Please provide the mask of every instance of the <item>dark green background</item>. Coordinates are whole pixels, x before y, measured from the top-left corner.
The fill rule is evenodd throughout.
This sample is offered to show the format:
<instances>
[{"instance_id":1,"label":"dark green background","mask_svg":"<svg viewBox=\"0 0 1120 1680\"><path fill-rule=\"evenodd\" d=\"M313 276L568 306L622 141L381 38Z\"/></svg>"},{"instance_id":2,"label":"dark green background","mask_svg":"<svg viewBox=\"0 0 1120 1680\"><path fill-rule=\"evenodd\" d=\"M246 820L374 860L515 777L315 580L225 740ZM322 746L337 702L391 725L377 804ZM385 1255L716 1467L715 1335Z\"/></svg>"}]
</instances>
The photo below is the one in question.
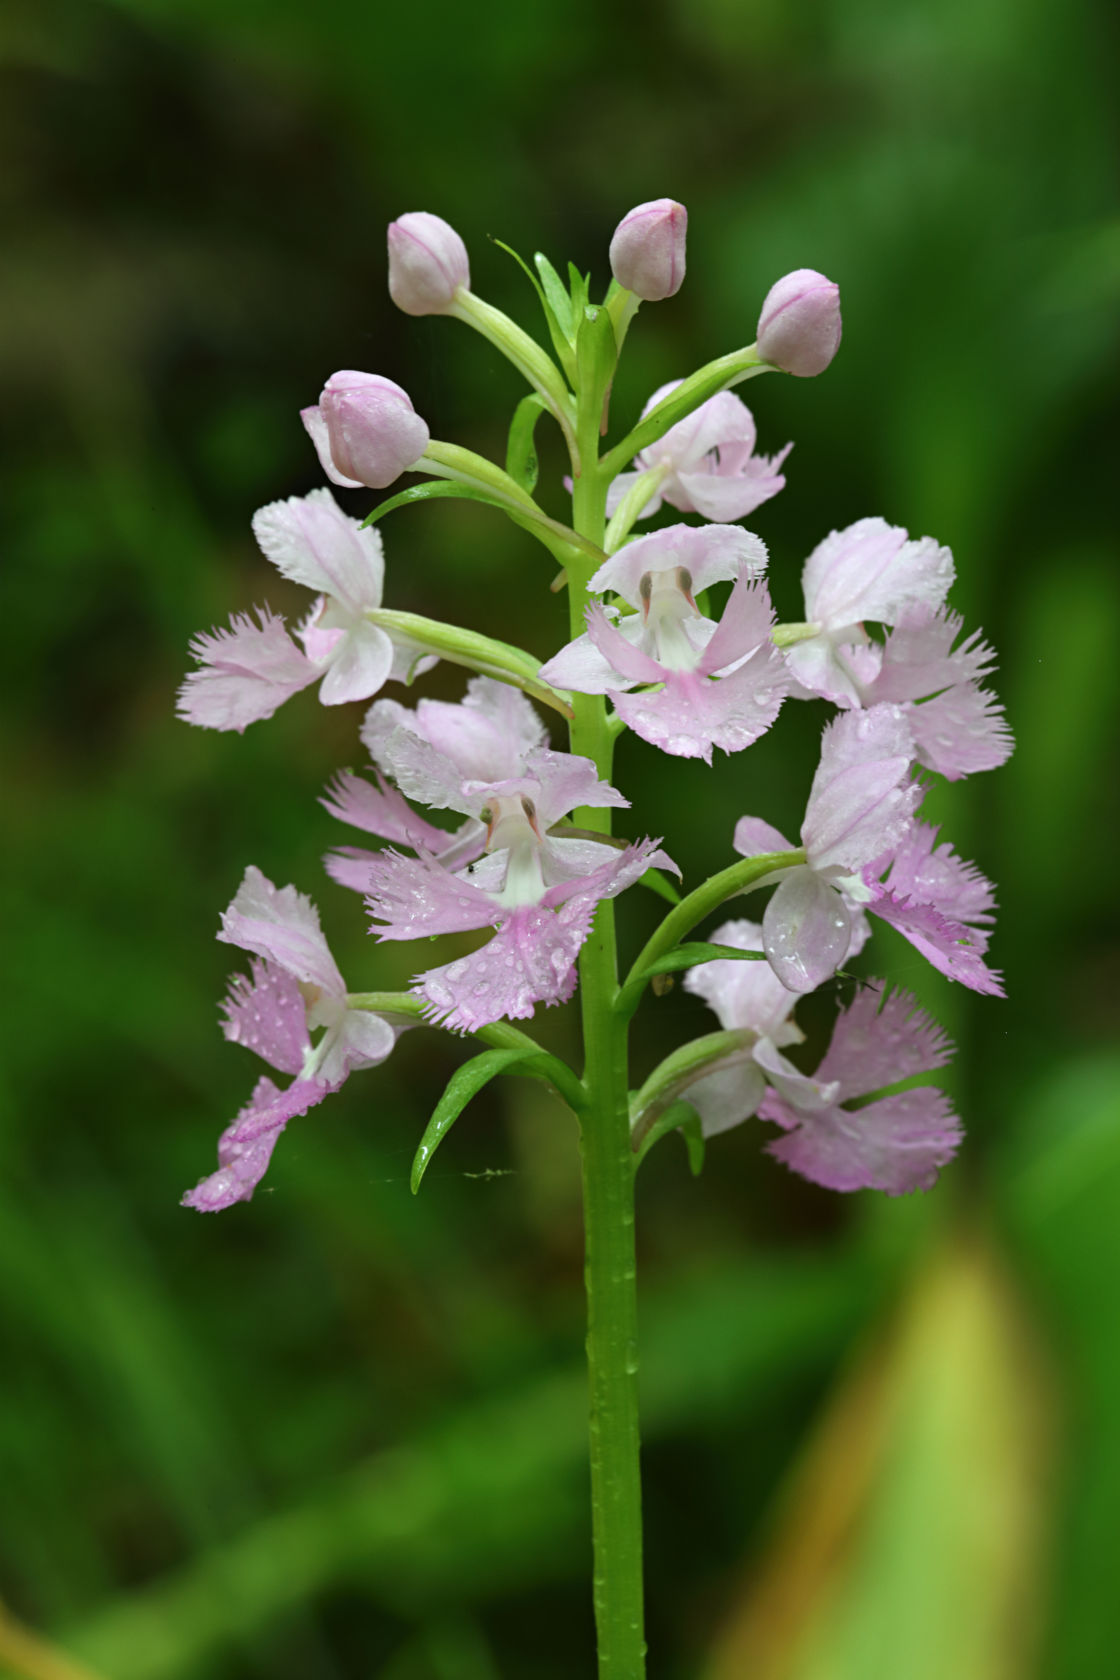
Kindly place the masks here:
<instances>
[{"instance_id":1,"label":"dark green background","mask_svg":"<svg viewBox=\"0 0 1120 1680\"><path fill-rule=\"evenodd\" d=\"M794 438L786 491L750 521L770 545L778 612L798 618L800 561L825 532L871 512L952 545L959 567L953 602L994 641L1018 750L1006 770L930 796L948 834L999 883L1007 1003L954 992L901 943L876 935L875 968L917 991L962 1045L950 1079L969 1133L962 1155L929 1198L835 1197L792 1178L760 1152L761 1125L718 1141L698 1182L670 1139L640 1182L652 1674L694 1677L770 1534L768 1511L836 1381L926 1263L966 1225L1002 1256L1048 1374L1042 1653L1006 1673L1096 1677L1120 1640L1113 1556L1120 1478L1120 1061L1112 1038L1118 977L1115 894L1118 579L1112 522L1120 249L1114 154L1115 21L1088 0L843 0L380 6L337 0L78 0L9 6L0 25L4 251L1 294L6 1044L0 1064L0 1591L13 1612L115 1680L487 1680L586 1675L592 1662L582 1437L580 1227L571 1123L524 1081L489 1091L459 1124L414 1202L406 1172L422 1123L462 1049L427 1031L287 1134L255 1202L211 1220L178 1209L258 1070L217 1032L214 1009L232 958L211 936L247 862L313 893L352 986L404 984L413 958L372 945L356 900L322 878L318 856L343 836L314 800L335 767L360 761L357 707L326 710L305 694L242 738L192 730L172 718L189 636L258 601L301 610L251 542L253 509L321 482L296 414L337 366L398 378L438 435L500 456L519 381L484 343L448 321L399 317L385 295L384 223L408 208L443 214L469 243L475 289L538 330L529 289L487 234L589 267L603 288L610 230L631 203L668 193L689 205L688 279L677 299L639 314L614 396L620 423L664 380L751 339L764 291L788 268L816 266L842 286L845 343L826 377L745 386L766 451ZM481 509L437 503L388 520L389 601L550 652L564 631L544 552ZM707 770L624 740L615 778L634 802L628 833L661 832L692 883L728 860L731 825L746 810L797 828L824 710L792 707L758 748ZM677 989L641 1016L637 1072L708 1018ZM982 1502L987 1465L962 1450L933 1469ZM631 893L620 918L628 952L653 924L657 901ZM910 1673L906 1648L890 1647L844 1680ZM561 513L559 448L547 441L544 500ZM574 1053L570 1012L553 1012L539 1030ZM444 666L423 689L457 698L460 680Z\"/></svg>"}]
</instances>

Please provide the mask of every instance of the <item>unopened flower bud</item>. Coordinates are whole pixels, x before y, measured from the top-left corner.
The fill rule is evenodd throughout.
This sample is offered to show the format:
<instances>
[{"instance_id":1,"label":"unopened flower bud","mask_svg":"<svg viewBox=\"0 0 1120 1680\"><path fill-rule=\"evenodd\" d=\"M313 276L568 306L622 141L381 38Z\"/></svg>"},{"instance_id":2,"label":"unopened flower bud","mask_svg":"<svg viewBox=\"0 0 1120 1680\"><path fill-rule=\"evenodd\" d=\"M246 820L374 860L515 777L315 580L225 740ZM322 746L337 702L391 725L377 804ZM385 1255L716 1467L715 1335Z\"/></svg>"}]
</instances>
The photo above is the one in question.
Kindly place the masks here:
<instances>
[{"instance_id":1,"label":"unopened flower bud","mask_svg":"<svg viewBox=\"0 0 1120 1680\"><path fill-rule=\"evenodd\" d=\"M428 426L415 412L407 392L388 378L346 369L332 375L322 391L319 405L301 411L301 417L317 451L326 474L336 485L385 488L422 459L431 438Z\"/></svg>"},{"instance_id":2,"label":"unopened flower bud","mask_svg":"<svg viewBox=\"0 0 1120 1680\"><path fill-rule=\"evenodd\" d=\"M835 354L841 340L841 321L838 286L816 271L802 268L784 276L768 292L759 318L756 347L763 360L792 375L806 377L824 372Z\"/></svg>"},{"instance_id":3,"label":"unopened flower bud","mask_svg":"<svg viewBox=\"0 0 1120 1680\"><path fill-rule=\"evenodd\" d=\"M421 211L404 214L388 227L389 289L392 299L403 312L415 316L446 312L453 305L458 288L469 288L470 278L468 254L463 240L447 222L433 214Z\"/></svg>"},{"instance_id":4,"label":"unopened flower bud","mask_svg":"<svg viewBox=\"0 0 1120 1680\"><path fill-rule=\"evenodd\" d=\"M667 197L641 204L631 209L617 226L610 244L610 259L613 275L620 285L645 301L660 301L676 293L684 279L687 212L683 205Z\"/></svg>"}]
</instances>

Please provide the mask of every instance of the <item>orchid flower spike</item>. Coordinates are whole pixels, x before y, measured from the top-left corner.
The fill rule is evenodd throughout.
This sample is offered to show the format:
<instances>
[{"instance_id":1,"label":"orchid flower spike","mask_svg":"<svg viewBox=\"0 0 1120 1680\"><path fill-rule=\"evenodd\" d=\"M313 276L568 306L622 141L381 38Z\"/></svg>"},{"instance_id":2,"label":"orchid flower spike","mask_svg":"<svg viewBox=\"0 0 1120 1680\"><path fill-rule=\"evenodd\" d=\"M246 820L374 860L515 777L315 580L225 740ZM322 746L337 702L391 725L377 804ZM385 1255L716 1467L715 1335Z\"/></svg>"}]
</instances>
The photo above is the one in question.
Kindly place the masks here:
<instances>
[{"instance_id":1,"label":"orchid flower spike","mask_svg":"<svg viewBox=\"0 0 1120 1680\"><path fill-rule=\"evenodd\" d=\"M655 472L660 475L639 517L645 519L657 512L663 500L685 513L698 513L707 519L726 524L745 517L783 488L786 482L779 470L793 446L789 443L773 457L755 456L756 428L749 408L732 392L722 392L705 402L635 457L635 471L618 474L608 493L607 511L612 514L641 474ZM659 388L644 406L643 419L683 382L677 379Z\"/></svg>"},{"instance_id":2,"label":"orchid flower spike","mask_svg":"<svg viewBox=\"0 0 1120 1680\"><path fill-rule=\"evenodd\" d=\"M189 722L214 729L243 731L250 723L270 716L293 694L321 678L320 699L327 706L370 697L390 679L403 681L437 663L404 638L369 622L365 614L381 606L384 566L381 534L342 513L328 489L270 504L254 514L253 531L263 552L283 576L319 593L298 633L303 651L289 635L283 619L259 608L257 625L246 614L233 617L230 628L196 636L190 647L201 668L188 674L180 690L177 710Z\"/></svg>"},{"instance_id":3,"label":"orchid flower spike","mask_svg":"<svg viewBox=\"0 0 1120 1680\"><path fill-rule=\"evenodd\" d=\"M770 289L762 306L757 331L757 348L762 360L797 377L817 376L828 367L839 346L842 329L838 286L816 270L802 269L786 275Z\"/></svg>"},{"instance_id":4,"label":"orchid flower spike","mask_svg":"<svg viewBox=\"0 0 1120 1680\"><path fill-rule=\"evenodd\" d=\"M863 986L851 1006L839 1012L827 1053L811 1079L788 1065L775 1069L758 1114L782 1127L787 1135L768 1146L769 1152L794 1171L816 1183L840 1192L872 1187L893 1195L932 1188L939 1169L955 1155L962 1131L945 1092L927 1084L865 1102L867 1095L946 1064L953 1050L940 1028L903 991L885 995L881 981ZM854 1110L843 1105L853 1100L862 1104Z\"/></svg>"},{"instance_id":5,"label":"orchid flower spike","mask_svg":"<svg viewBox=\"0 0 1120 1680\"><path fill-rule=\"evenodd\" d=\"M346 369L332 375L324 386L318 405L301 411L301 417L329 480L342 487L387 488L404 472L418 468L431 440L428 426L416 412L407 393L396 383L382 376Z\"/></svg>"},{"instance_id":6,"label":"orchid flower spike","mask_svg":"<svg viewBox=\"0 0 1120 1680\"><path fill-rule=\"evenodd\" d=\"M463 239L445 220L429 212L419 211L404 214L388 226L389 291L392 300L404 313L414 316L443 313L451 309L459 291L470 288L469 258Z\"/></svg>"},{"instance_id":7,"label":"orchid flower spike","mask_svg":"<svg viewBox=\"0 0 1120 1680\"><path fill-rule=\"evenodd\" d=\"M751 583L765 572L766 547L756 536L735 526L715 525L699 528L679 524L635 540L601 566L589 582L591 591L613 591L637 611L621 619L615 609L594 605L587 610L588 630L542 667L541 675L552 684L582 693L608 693L619 715L641 737L673 755L711 759L714 746L730 753L747 747L775 721L788 685L782 661L770 641L773 614L766 586ZM718 625L700 613L694 595L711 584L728 579L736 582ZM640 685L663 685L632 695L626 692Z\"/></svg>"},{"instance_id":8,"label":"orchid flower spike","mask_svg":"<svg viewBox=\"0 0 1120 1680\"><path fill-rule=\"evenodd\" d=\"M621 220L612 237L609 254L612 272L619 285L645 301L660 301L677 293L684 279L687 212L684 206L668 197L636 205Z\"/></svg>"},{"instance_id":9,"label":"orchid flower spike","mask_svg":"<svg viewBox=\"0 0 1120 1680\"><path fill-rule=\"evenodd\" d=\"M250 1197L268 1166L275 1143L290 1118L306 1112L338 1089L352 1071L378 1064L388 1057L403 1026L373 1012L348 1008L346 987L324 938L314 904L292 886L278 889L257 869L251 866L222 920L218 939L254 953L250 976L233 976L223 1008L225 1037L249 1048L275 1069L296 1076L285 1090L262 1076L249 1102L219 1140L219 1169L183 1197L184 1204L200 1211L218 1211ZM318 1027L324 1030L314 1046L309 1033Z\"/></svg>"}]
</instances>

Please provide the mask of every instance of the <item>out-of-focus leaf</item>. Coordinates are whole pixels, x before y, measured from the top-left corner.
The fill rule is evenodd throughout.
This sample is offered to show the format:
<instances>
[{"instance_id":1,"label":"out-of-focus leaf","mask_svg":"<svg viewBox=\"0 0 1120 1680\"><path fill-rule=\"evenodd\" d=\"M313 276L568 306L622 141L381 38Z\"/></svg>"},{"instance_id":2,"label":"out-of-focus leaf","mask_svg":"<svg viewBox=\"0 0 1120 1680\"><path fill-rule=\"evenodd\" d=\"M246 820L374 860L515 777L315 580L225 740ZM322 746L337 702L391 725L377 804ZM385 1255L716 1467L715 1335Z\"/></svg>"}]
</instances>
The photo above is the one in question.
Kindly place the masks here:
<instances>
[{"instance_id":1,"label":"out-of-focus leaf","mask_svg":"<svg viewBox=\"0 0 1120 1680\"><path fill-rule=\"evenodd\" d=\"M203 1552L190 1566L122 1598L64 1635L66 1644L118 1680L173 1680L198 1673L214 1653L334 1586L356 1581L374 1602L407 1615L484 1593L516 1590L552 1573L582 1572L585 1547L586 1372L577 1365L535 1380L505 1398L463 1406L412 1444L380 1453L304 1500L257 1523L229 1543ZM706 1266L645 1297L641 1362L644 1439L652 1441L705 1420L747 1422L756 1397L772 1395L830 1362L872 1308L876 1293L861 1264L785 1256L780 1266L747 1265L715 1274Z\"/></svg>"},{"instance_id":2,"label":"out-of-focus leaf","mask_svg":"<svg viewBox=\"0 0 1120 1680\"><path fill-rule=\"evenodd\" d=\"M1051 1440L1050 1385L1014 1287L987 1243L958 1234L937 1252L890 1324L839 1388L789 1485L773 1535L713 1649L707 1680L853 1680L947 1680L1024 1680L1035 1672L1041 1628L1043 1553Z\"/></svg>"}]
</instances>

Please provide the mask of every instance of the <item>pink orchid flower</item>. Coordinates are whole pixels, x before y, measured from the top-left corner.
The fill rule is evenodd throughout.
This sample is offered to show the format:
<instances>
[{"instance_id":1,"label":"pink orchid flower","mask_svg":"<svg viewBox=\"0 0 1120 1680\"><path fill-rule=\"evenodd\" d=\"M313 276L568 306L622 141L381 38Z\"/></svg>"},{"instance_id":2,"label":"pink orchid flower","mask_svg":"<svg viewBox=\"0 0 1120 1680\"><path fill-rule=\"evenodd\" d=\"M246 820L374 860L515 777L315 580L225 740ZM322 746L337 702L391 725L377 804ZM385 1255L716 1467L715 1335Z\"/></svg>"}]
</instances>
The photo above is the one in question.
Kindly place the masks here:
<instances>
[{"instance_id":1,"label":"pink orchid flower","mask_svg":"<svg viewBox=\"0 0 1120 1680\"><path fill-rule=\"evenodd\" d=\"M348 1008L346 987L323 935L315 905L292 886L277 889L259 870L251 866L222 920L218 939L254 953L250 976L234 975L224 1005L223 1031L228 1040L245 1045L279 1071L296 1076L285 1090L262 1076L246 1106L219 1139L219 1169L183 1197L184 1204L201 1211L218 1211L250 1197L268 1166L275 1143L290 1118L303 1113L340 1088L350 1072L385 1061L402 1027L375 1013ZM324 1029L313 1045L311 1030Z\"/></svg>"}]
</instances>

